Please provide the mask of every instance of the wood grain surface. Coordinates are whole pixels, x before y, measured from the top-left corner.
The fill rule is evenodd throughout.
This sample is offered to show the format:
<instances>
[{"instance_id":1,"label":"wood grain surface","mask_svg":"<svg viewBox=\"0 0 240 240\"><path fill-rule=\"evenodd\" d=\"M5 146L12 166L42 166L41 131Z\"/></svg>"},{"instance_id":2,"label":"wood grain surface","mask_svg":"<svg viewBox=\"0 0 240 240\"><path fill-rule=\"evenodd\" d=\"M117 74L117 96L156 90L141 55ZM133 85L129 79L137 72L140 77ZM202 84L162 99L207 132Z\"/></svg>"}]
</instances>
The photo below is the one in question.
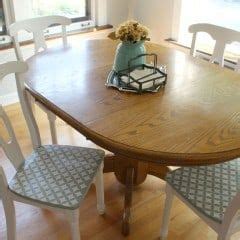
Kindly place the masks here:
<instances>
[{"instance_id":1,"label":"wood grain surface","mask_svg":"<svg viewBox=\"0 0 240 240\"><path fill-rule=\"evenodd\" d=\"M159 63L167 65L168 75L168 82L164 90L157 93L148 93L140 95L129 93L120 92L114 89L106 88L105 84L106 78L112 66L117 43L110 40L101 40L81 41L72 43L68 48L58 47L47 50L28 60L29 71L25 76L28 89L34 97L66 122L95 143L117 155L165 165L177 165L175 166L210 164L225 161L240 156L240 75L230 70L222 68L199 59L195 59L182 52L150 43L146 44L149 53L157 53Z\"/></svg>"}]
</instances>

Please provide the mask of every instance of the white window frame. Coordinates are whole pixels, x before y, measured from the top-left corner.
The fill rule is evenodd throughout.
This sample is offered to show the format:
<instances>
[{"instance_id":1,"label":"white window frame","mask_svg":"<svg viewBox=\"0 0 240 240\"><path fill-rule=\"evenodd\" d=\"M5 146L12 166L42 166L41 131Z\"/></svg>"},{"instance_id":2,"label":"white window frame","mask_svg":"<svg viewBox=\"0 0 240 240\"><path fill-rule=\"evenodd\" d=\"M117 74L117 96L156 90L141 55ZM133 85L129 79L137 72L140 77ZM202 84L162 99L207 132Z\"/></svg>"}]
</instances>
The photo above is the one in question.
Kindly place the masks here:
<instances>
[{"instance_id":1,"label":"white window frame","mask_svg":"<svg viewBox=\"0 0 240 240\"><path fill-rule=\"evenodd\" d=\"M8 28L8 27L11 23L15 22L15 16L14 11L13 4L12 0L3 0L3 6L5 19L7 30Z\"/></svg>"},{"instance_id":2,"label":"white window frame","mask_svg":"<svg viewBox=\"0 0 240 240\"><path fill-rule=\"evenodd\" d=\"M91 15L90 19L85 21L77 22L74 23L69 26L68 31L80 31L86 28L97 26L102 26L107 24L107 0L89 0L90 2L91 11ZM4 9L6 25L7 29L11 23L15 22L15 18L13 0L3 0ZM55 29L47 31L51 34L56 32L56 30Z\"/></svg>"}]
</instances>

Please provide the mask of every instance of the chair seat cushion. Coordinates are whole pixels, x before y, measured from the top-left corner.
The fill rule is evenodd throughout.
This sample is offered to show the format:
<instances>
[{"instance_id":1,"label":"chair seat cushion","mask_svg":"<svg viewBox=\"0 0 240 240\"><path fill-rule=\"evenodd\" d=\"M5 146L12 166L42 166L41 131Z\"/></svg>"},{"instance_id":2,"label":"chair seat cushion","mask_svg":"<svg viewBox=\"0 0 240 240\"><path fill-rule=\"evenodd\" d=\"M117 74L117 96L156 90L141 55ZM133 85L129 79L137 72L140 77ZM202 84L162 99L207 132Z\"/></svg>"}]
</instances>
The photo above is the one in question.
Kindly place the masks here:
<instances>
[{"instance_id":1,"label":"chair seat cushion","mask_svg":"<svg viewBox=\"0 0 240 240\"><path fill-rule=\"evenodd\" d=\"M95 149L70 146L49 145L47 146L42 146L38 148L28 157L23 165L18 169L16 174L9 184L9 187L12 192L21 196L50 206L69 209L75 209L79 207L81 202L86 194L95 176L98 169L104 158L104 151Z\"/></svg>"},{"instance_id":2,"label":"chair seat cushion","mask_svg":"<svg viewBox=\"0 0 240 240\"><path fill-rule=\"evenodd\" d=\"M220 223L221 223L226 209L229 205L232 200L240 190L240 159L236 159L225 163L215 165L194 167L183 167L176 170L167 174L166 180L171 187L179 194L196 209L209 218Z\"/></svg>"}]
</instances>

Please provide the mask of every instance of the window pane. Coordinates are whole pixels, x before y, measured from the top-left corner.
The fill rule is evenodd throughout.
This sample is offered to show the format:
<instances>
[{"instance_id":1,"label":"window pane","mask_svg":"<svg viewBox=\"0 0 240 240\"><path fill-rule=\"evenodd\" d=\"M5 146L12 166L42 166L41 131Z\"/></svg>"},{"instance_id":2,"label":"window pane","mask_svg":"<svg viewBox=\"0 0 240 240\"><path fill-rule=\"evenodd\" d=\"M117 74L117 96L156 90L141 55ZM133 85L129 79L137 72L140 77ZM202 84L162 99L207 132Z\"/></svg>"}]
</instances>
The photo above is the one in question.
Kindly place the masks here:
<instances>
[{"instance_id":1,"label":"window pane","mask_svg":"<svg viewBox=\"0 0 240 240\"><path fill-rule=\"evenodd\" d=\"M77 18L86 17L87 13L87 0L20 0L13 0L14 5L15 15L17 21L30 18L39 16L52 15L59 15L66 16L70 18Z\"/></svg>"},{"instance_id":2,"label":"window pane","mask_svg":"<svg viewBox=\"0 0 240 240\"><path fill-rule=\"evenodd\" d=\"M70 18L74 18L85 17L87 13L86 11L87 7L86 4L86 0L36 0L32 0L32 7L34 16L55 15L60 15L65 16Z\"/></svg>"}]
</instances>

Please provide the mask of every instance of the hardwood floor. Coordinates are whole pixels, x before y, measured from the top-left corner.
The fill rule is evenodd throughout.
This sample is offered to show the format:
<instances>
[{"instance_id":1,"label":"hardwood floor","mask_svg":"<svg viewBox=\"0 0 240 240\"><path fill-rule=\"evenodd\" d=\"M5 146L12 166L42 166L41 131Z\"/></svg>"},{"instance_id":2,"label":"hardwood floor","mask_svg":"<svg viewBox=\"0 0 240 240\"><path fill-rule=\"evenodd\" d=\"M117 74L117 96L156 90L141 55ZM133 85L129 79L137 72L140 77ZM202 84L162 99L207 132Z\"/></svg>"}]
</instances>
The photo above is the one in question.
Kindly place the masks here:
<instances>
[{"instance_id":1,"label":"hardwood floor","mask_svg":"<svg viewBox=\"0 0 240 240\"><path fill-rule=\"evenodd\" d=\"M124 188L115 178L113 174L104 174L105 185L106 213L104 216L98 216L96 208L96 201L94 187L91 188L80 210L81 225L80 225L82 240L117 240L126 239L131 240L154 239L158 239L165 197L164 190L164 182L150 175L143 184L135 188L133 200L133 204L131 232L130 236L125 238L121 234L121 222ZM17 233L17 240L70 240L70 228L64 215L59 214L18 203L16 203ZM172 211L169 235L169 240L174 240L178 239L185 240L211 240L216 239L217 235L190 210L178 200L175 198ZM30 139L19 104L15 104L5 107L5 109L13 124L18 139L25 154L30 153L31 149ZM59 119L57 125L58 139L60 144L69 144L85 146L95 146L91 142L84 140L86 139ZM36 114L44 145L50 143L50 135L48 126L48 122L44 113L36 107ZM6 157L0 149L0 163L7 172L8 180L14 174L14 170ZM0 239L6 239L6 228L3 208L0 201ZM240 238L240 234L236 234L231 240L236 240Z\"/></svg>"}]
</instances>

